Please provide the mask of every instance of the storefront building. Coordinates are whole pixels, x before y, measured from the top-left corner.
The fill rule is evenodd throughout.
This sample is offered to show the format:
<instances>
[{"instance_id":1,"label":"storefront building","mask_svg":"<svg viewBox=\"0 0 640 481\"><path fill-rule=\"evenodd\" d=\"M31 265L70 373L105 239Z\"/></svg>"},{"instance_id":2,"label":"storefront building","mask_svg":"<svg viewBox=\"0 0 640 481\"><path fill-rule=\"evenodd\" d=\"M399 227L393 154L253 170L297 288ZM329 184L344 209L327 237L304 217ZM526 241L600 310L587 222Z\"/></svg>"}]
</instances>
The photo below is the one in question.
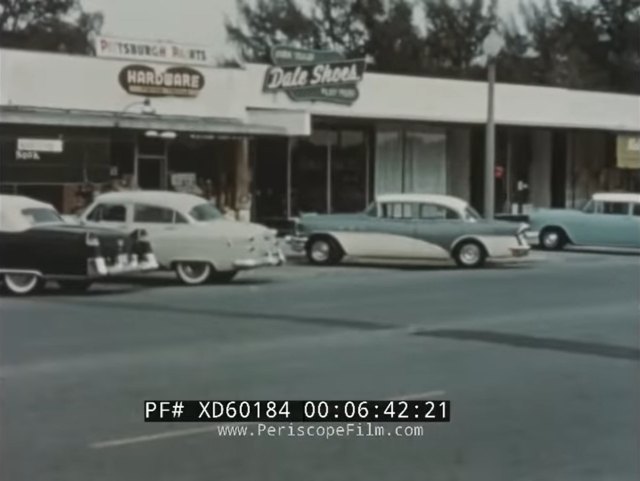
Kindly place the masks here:
<instances>
[{"instance_id":1,"label":"storefront building","mask_svg":"<svg viewBox=\"0 0 640 481\"><path fill-rule=\"evenodd\" d=\"M316 58L303 51L281 48L274 57L274 65L249 65L240 70L161 61L99 58L0 50L0 188L2 192L19 193L49 201L67 213L81 206L85 193L120 188L183 190L206 196L232 215L248 217L273 225L304 212L352 212L361 210L378 194L390 192L422 192L445 193L465 198L481 209L484 168L484 124L486 116L486 88L485 83L384 75L366 73L364 62L336 57ZM512 212L517 208L577 206L595 191L640 190L640 97L500 84L496 91L497 144L496 161L496 212Z\"/></svg>"}]
</instances>

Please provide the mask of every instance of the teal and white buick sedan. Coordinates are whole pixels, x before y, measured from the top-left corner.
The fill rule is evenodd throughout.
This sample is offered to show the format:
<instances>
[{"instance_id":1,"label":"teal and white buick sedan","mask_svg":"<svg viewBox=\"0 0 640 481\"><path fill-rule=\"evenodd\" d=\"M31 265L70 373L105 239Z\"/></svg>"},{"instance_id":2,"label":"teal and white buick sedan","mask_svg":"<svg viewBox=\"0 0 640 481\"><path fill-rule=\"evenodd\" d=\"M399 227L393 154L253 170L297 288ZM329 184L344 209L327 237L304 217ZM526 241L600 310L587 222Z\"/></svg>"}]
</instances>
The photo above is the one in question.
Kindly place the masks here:
<instances>
[{"instance_id":1,"label":"teal and white buick sedan","mask_svg":"<svg viewBox=\"0 0 640 481\"><path fill-rule=\"evenodd\" d=\"M522 235L528 226L506 222L485 220L464 200L446 195L424 194L390 194L379 196L364 212L352 214L304 215L296 220L295 233L290 240L294 250L305 251L309 261L314 264L336 264L346 257L367 259L436 260L452 259L461 267L480 267L489 259L505 259L526 256L531 248Z\"/></svg>"},{"instance_id":2,"label":"teal and white buick sedan","mask_svg":"<svg viewBox=\"0 0 640 481\"><path fill-rule=\"evenodd\" d=\"M532 244L538 244L543 248L549 250L558 250L568 245L591 247L640 248L640 194L634 193L595 193L591 199L581 210L563 209L542 209L533 212L529 217L530 230L526 232L527 241Z\"/></svg>"}]
</instances>

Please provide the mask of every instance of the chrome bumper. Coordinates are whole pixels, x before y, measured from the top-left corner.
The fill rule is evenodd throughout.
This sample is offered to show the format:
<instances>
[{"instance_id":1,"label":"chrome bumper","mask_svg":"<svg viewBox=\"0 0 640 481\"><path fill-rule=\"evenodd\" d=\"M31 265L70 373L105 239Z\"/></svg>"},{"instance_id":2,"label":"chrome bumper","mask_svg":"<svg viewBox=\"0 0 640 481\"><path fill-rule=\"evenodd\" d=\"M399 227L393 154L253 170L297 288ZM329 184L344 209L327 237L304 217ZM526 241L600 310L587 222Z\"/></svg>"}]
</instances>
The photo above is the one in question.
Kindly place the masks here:
<instances>
[{"instance_id":1,"label":"chrome bumper","mask_svg":"<svg viewBox=\"0 0 640 481\"><path fill-rule=\"evenodd\" d=\"M306 244L308 240L308 237L302 236L286 236L285 240L295 252L304 252Z\"/></svg>"},{"instance_id":2,"label":"chrome bumper","mask_svg":"<svg viewBox=\"0 0 640 481\"><path fill-rule=\"evenodd\" d=\"M100 257L89 259L88 264L88 270L89 276L95 277L110 276L136 272L148 271L158 269L159 265L154 254L150 253L144 255L143 259L139 260L137 255L133 255L130 259L125 255L120 255L116 263L113 265L108 266L104 258Z\"/></svg>"},{"instance_id":3,"label":"chrome bumper","mask_svg":"<svg viewBox=\"0 0 640 481\"><path fill-rule=\"evenodd\" d=\"M233 262L233 267L238 270L272 266L279 266L284 264L286 260L284 253L278 249L277 251L268 253L266 256L243 259L238 259Z\"/></svg>"},{"instance_id":4,"label":"chrome bumper","mask_svg":"<svg viewBox=\"0 0 640 481\"><path fill-rule=\"evenodd\" d=\"M510 250L513 257L524 257L528 255L531 249L531 247L527 245L525 246L511 247Z\"/></svg>"},{"instance_id":5,"label":"chrome bumper","mask_svg":"<svg viewBox=\"0 0 640 481\"><path fill-rule=\"evenodd\" d=\"M538 245L539 243L539 232L537 231L532 231L528 230L530 231L525 231L523 235L524 235L526 241L531 245Z\"/></svg>"}]
</instances>

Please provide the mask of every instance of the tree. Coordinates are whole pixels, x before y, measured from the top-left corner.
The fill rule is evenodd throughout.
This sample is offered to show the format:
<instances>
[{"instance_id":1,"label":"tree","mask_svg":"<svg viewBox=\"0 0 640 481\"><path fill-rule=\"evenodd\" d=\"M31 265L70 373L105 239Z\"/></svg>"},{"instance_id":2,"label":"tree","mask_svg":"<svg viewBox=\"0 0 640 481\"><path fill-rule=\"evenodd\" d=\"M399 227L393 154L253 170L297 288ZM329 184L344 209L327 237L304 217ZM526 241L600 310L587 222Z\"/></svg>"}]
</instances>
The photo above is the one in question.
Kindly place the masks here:
<instances>
[{"instance_id":1,"label":"tree","mask_svg":"<svg viewBox=\"0 0 640 481\"><path fill-rule=\"evenodd\" d=\"M433 75L455 76L465 78L477 78L483 70L476 65L476 61L482 54L482 44L485 38L496 23L496 14L497 0L491 0L485 5L484 0L459 0L455 3L449 0L423 0L426 23L425 52L426 72Z\"/></svg>"},{"instance_id":2,"label":"tree","mask_svg":"<svg viewBox=\"0 0 640 481\"><path fill-rule=\"evenodd\" d=\"M314 0L306 13L295 0L258 0L254 6L246 0L238 0L240 24L226 23L227 34L232 43L237 45L244 60L252 62L269 62L269 52L272 46L280 44L319 50L334 50L348 57L370 57L373 70L384 72L401 73L417 72L422 45L416 29L412 22L412 7L408 0Z\"/></svg>"},{"instance_id":3,"label":"tree","mask_svg":"<svg viewBox=\"0 0 640 481\"><path fill-rule=\"evenodd\" d=\"M239 47L241 56L245 61L266 63L270 61L270 50L272 46L282 43L292 46L316 49L323 48L318 27L300 8L294 0L258 0L254 7L248 0L238 0L238 12L242 23L236 25L227 21L225 26L229 40Z\"/></svg>"},{"instance_id":4,"label":"tree","mask_svg":"<svg viewBox=\"0 0 640 481\"><path fill-rule=\"evenodd\" d=\"M507 81L512 81L574 88L635 93L640 93L640 0L599 0L594 4L579 3L569 0L548 0L542 5L521 3L521 16L524 22L524 29L520 29L513 20L505 25L507 46L500 60L500 71ZM525 52L534 54L528 57Z\"/></svg>"},{"instance_id":5,"label":"tree","mask_svg":"<svg viewBox=\"0 0 640 481\"><path fill-rule=\"evenodd\" d=\"M577 0L546 0L542 3L521 0L520 23L514 19L500 20L496 14L497 0L309 0L305 9L294 0L256 0L238 0L240 23L226 25L228 36L238 46L245 61L270 62L269 53L272 46L282 44L314 49L331 49L355 58L370 57L370 70L387 73L438 76L465 79L485 79L485 68L482 64L482 43L491 28L499 27L505 38L505 46L498 59L498 81L633 93L640 93L640 0L594 0L588 3ZM416 8L422 5L424 30L414 23Z\"/></svg>"},{"instance_id":6,"label":"tree","mask_svg":"<svg viewBox=\"0 0 640 481\"><path fill-rule=\"evenodd\" d=\"M610 76L610 87L619 91L635 93L640 93L640 0L599 0L592 9L594 17L599 40L603 48L598 50L599 56L598 60L600 65L608 71Z\"/></svg>"},{"instance_id":7,"label":"tree","mask_svg":"<svg viewBox=\"0 0 640 481\"><path fill-rule=\"evenodd\" d=\"M91 36L100 31L103 21L102 13L87 13L81 7L78 0L0 0L0 47L86 54L94 54Z\"/></svg>"}]
</instances>

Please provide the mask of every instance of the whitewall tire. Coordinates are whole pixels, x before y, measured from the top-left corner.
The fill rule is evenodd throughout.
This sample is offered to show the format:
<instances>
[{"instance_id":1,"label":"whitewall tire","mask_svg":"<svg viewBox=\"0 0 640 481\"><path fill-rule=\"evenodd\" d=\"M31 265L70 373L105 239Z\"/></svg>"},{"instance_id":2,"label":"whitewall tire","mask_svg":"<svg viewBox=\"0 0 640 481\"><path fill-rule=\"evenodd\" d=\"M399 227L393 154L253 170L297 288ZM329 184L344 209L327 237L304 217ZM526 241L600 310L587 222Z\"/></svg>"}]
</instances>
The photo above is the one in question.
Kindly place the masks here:
<instances>
[{"instance_id":1,"label":"whitewall tire","mask_svg":"<svg viewBox=\"0 0 640 481\"><path fill-rule=\"evenodd\" d=\"M545 228L541 231L540 236L539 242L541 247L546 250L561 250L566 245L567 241L567 237L565 233L562 229L554 227L548 227L550 228Z\"/></svg>"},{"instance_id":2,"label":"whitewall tire","mask_svg":"<svg viewBox=\"0 0 640 481\"><path fill-rule=\"evenodd\" d=\"M343 258L343 251L335 240L328 236L322 236L318 236L310 239L306 247L306 255L309 262L315 265L335 265Z\"/></svg>"},{"instance_id":3,"label":"whitewall tire","mask_svg":"<svg viewBox=\"0 0 640 481\"><path fill-rule=\"evenodd\" d=\"M177 262L175 265L175 271L177 276L180 281L187 285L199 285L205 283L211 275L212 271L212 265L206 262Z\"/></svg>"},{"instance_id":4,"label":"whitewall tire","mask_svg":"<svg viewBox=\"0 0 640 481\"><path fill-rule=\"evenodd\" d=\"M4 274L4 287L13 295L26 295L31 294L37 291L42 287L43 283L42 279L36 274L16 273L14 274Z\"/></svg>"},{"instance_id":5,"label":"whitewall tire","mask_svg":"<svg viewBox=\"0 0 640 481\"><path fill-rule=\"evenodd\" d=\"M453 255L455 261L458 266L464 268L478 268L485 264L486 256L486 252L483 246L479 242L472 240L467 241L463 241L456 246Z\"/></svg>"}]
</instances>

